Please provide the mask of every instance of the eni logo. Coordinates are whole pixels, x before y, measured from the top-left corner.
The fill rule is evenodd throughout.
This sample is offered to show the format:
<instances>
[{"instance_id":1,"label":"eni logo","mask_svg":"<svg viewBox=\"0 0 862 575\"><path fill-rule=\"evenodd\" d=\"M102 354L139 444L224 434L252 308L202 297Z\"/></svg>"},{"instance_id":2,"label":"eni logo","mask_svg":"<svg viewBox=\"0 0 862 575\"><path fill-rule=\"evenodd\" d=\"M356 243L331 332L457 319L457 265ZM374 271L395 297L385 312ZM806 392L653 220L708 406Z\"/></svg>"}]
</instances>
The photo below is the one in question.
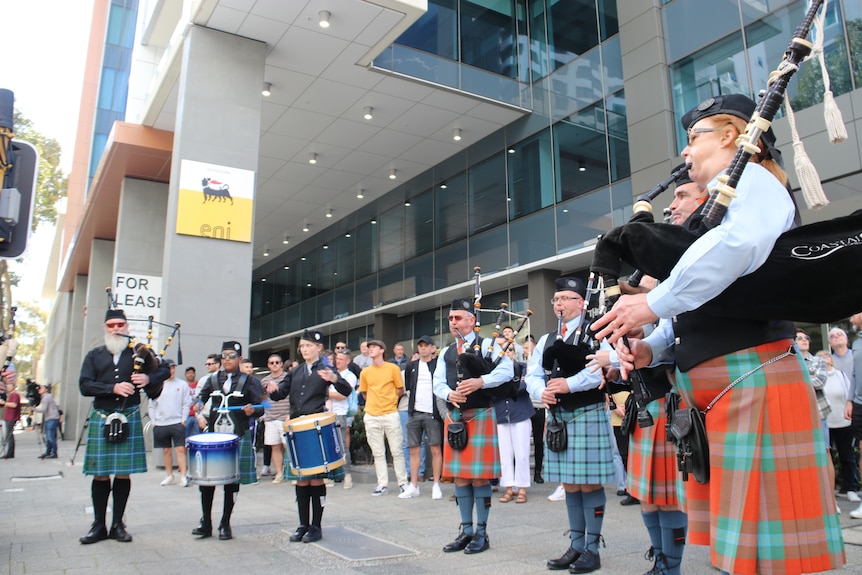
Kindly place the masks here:
<instances>
[{"instance_id":1,"label":"eni logo","mask_svg":"<svg viewBox=\"0 0 862 575\"><path fill-rule=\"evenodd\" d=\"M791 249L791 256L797 259L804 260L817 260L831 255L843 248L857 246L862 244L862 233L857 235L830 242L825 242L814 244L798 245Z\"/></svg>"},{"instance_id":2,"label":"eni logo","mask_svg":"<svg viewBox=\"0 0 862 575\"><path fill-rule=\"evenodd\" d=\"M201 184L203 193L203 203L210 201L226 202L228 199L233 206L233 200L229 192L229 184L214 180L208 177L204 177Z\"/></svg>"},{"instance_id":3,"label":"eni logo","mask_svg":"<svg viewBox=\"0 0 862 575\"><path fill-rule=\"evenodd\" d=\"M209 224L202 224L200 227L200 236L203 237L230 240L230 221L228 221L226 226L212 226Z\"/></svg>"}]
</instances>

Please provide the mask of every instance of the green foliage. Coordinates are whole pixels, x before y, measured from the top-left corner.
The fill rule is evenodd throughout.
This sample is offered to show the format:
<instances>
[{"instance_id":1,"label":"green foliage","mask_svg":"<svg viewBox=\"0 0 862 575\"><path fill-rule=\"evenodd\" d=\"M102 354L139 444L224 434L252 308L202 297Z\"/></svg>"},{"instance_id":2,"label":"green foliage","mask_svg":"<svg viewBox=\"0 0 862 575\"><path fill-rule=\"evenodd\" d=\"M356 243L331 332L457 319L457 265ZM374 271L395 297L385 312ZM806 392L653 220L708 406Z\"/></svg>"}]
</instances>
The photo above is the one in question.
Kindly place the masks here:
<instances>
[{"instance_id":1,"label":"green foliage","mask_svg":"<svg viewBox=\"0 0 862 575\"><path fill-rule=\"evenodd\" d=\"M850 92L853 88L850 74L855 74L857 84L862 78L862 25L862 20L847 21L848 38L854 61L849 61L844 34L837 34L832 42L826 47L825 54L826 63L829 74L831 91L836 96ZM796 94L791 97L791 103L794 109L798 111L810 107L823 101L824 85L820 66L816 59L811 59L800 67Z\"/></svg>"},{"instance_id":2,"label":"green foliage","mask_svg":"<svg viewBox=\"0 0 862 575\"><path fill-rule=\"evenodd\" d=\"M14 110L14 127L15 139L26 141L34 145L40 155L32 229L36 229L40 223L52 223L56 221L57 216L56 203L67 195L68 176L63 173L59 166L60 162L61 148L57 140L45 136L34 128L32 122L21 115L19 111Z\"/></svg>"},{"instance_id":3,"label":"green foliage","mask_svg":"<svg viewBox=\"0 0 862 575\"><path fill-rule=\"evenodd\" d=\"M19 381L23 381L28 377L35 377L35 371L36 363L42 353L45 342L45 329L47 321L47 312L41 309L36 302L15 302L17 307L15 337L18 343L18 349L14 361L18 373Z\"/></svg>"}]
</instances>

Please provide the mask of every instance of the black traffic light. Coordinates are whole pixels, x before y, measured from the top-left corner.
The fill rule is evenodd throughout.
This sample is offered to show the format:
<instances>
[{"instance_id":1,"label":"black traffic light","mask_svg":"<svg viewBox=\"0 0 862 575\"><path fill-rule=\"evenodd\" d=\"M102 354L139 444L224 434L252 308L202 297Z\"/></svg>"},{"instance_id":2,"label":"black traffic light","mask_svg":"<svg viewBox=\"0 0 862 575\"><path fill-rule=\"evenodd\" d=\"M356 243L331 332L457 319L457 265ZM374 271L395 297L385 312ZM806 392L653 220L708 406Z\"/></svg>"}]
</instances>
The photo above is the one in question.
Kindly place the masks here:
<instances>
[{"instance_id":1,"label":"black traffic light","mask_svg":"<svg viewBox=\"0 0 862 575\"><path fill-rule=\"evenodd\" d=\"M13 135L13 109L14 95L10 90L0 89L0 177L2 188L0 192L0 258L10 259L20 257L26 249L33 215L35 192L39 158L38 153L33 145L27 142L11 139Z\"/></svg>"}]
</instances>

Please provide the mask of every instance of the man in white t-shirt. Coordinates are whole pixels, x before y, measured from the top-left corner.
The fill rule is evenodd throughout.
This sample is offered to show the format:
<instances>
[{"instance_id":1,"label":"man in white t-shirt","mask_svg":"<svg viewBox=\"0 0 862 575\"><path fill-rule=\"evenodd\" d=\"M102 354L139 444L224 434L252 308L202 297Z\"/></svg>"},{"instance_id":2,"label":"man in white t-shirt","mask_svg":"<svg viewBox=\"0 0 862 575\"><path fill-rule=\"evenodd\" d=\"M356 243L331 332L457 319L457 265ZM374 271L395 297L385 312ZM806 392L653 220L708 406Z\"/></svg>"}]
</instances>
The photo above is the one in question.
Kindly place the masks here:
<instances>
[{"instance_id":1,"label":"man in white t-shirt","mask_svg":"<svg viewBox=\"0 0 862 575\"><path fill-rule=\"evenodd\" d=\"M330 385L329 396L332 411L336 416L337 423L341 434L345 458L343 488L348 489L353 487L352 477L350 472L351 460L349 441L352 416L348 418L349 398L342 395L335 389L334 385ZM355 395L358 381L357 377L350 369L351 356L349 350L345 349L337 352L335 358L335 364L340 376L344 378L353 390Z\"/></svg>"},{"instance_id":2,"label":"man in white t-shirt","mask_svg":"<svg viewBox=\"0 0 862 575\"><path fill-rule=\"evenodd\" d=\"M188 479L186 475L186 450L185 445L186 433L185 422L189 413L191 402L187 383L182 379L176 377L176 363L170 359L164 360L170 369L170 378L164 382L162 391L158 398L149 400L148 413L153 426L154 448L162 448L166 475L165 479L161 483L162 487L176 483L172 471L173 460L171 450L175 450L180 474L180 482L183 487L188 487Z\"/></svg>"}]
</instances>

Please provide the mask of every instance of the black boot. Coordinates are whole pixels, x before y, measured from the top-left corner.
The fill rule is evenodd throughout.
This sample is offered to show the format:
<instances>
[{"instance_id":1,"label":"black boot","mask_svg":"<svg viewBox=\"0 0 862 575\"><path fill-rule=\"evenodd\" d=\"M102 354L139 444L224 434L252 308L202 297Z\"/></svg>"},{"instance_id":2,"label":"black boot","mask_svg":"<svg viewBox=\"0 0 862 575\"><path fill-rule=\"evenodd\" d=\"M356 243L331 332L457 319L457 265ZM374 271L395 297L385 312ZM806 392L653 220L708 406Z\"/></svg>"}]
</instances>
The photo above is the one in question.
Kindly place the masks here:
<instances>
[{"instance_id":1,"label":"black boot","mask_svg":"<svg viewBox=\"0 0 862 575\"><path fill-rule=\"evenodd\" d=\"M218 531L218 536L219 540L228 540L232 539L232 531L230 525L230 520L235 501L239 488L238 484L225 485L224 493L223 516Z\"/></svg>"},{"instance_id":2,"label":"black boot","mask_svg":"<svg viewBox=\"0 0 862 575\"><path fill-rule=\"evenodd\" d=\"M201 494L201 500L202 516L198 526L192 530L192 534L204 538L212 537L212 526L211 513L215 490L215 486L199 486L199 490Z\"/></svg>"},{"instance_id":3,"label":"black boot","mask_svg":"<svg viewBox=\"0 0 862 575\"><path fill-rule=\"evenodd\" d=\"M90 544L107 539L108 537L108 533L104 524L97 521L94 521L91 525L89 532L84 536L79 539L80 543L85 544Z\"/></svg>"},{"instance_id":4,"label":"black boot","mask_svg":"<svg viewBox=\"0 0 862 575\"><path fill-rule=\"evenodd\" d=\"M130 478L119 478L115 477L112 485L113 497L113 521L109 534L109 538L122 542L132 542L132 536L125 531L125 526L123 522L123 518L127 502L130 494L131 482Z\"/></svg>"},{"instance_id":5,"label":"black boot","mask_svg":"<svg viewBox=\"0 0 862 575\"><path fill-rule=\"evenodd\" d=\"M450 543L444 546L443 551L448 553L451 552L460 551L464 550L471 541L473 537L473 533L467 534L465 531L464 527L468 526L472 529L472 524L462 524L461 529L457 537Z\"/></svg>"},{"instance_id":6,"label":"black boot","mask_svg":"<svg viewBox=\"0 0 862 575\"><path fill-rule=\"evenodd\" d=\"M548 569L555 570L566 570L580 557L580 552L571 547L560 557L555 559L549 559L546 563Z\"/></svg>"},{"instance_id":7,"label":"black boot","mask_svg":"<svg viewBox=\"0 0 862 575\"><path fill-rule=\"evenodd\" d=\"M111 484L109 480L102 481L93 479L91 486L91 494L94 511L94 521L91 525L89 532L78 540L83 544L91 544L108 538L108 532L106 526L106 511L111 489Z\"/></svg>"},{"instance_id":8,"label":"black boot","mask_svg":"<svg viewBox=\"0 0 862 575\"><path fill-rule=\"evenodd\" d=\"M306 525L299 525L295 531L289 538L289 542L301 542L310 528Z\"/></svg>"},{"instance_id":9,"label":"black boot","mask_svg":"<svg viewBox=\"0 0 862 575\"><path fill-rule=\"evenodd\" d=\"M109 533L108 538L116 540L120 542L132 542L132 536L126 532L124 522L115 520L114 524L113 524Z\"/></svg>"},{"instance_id":10,"label":"black boot","mask_svg":"<svg viewBox=\"0 0 862 575\"><path fill-rule=\"evenodd\" d=\"M318 541L322 539L322 530L319 526L311 525L308 529L307 533L302 537L302 543L309 543Z\"/></svg>"},{"instance_id":11,"label":"black boot","mask_svg":"<svg viewBox=\"0 0 862 575\"><path fill-rule=\"evenodd\" d=\"M210 519L202 517L197 527L194 528L191 532L192 534L201 538L207 538L212 536L212 524Z\"/></svg>"}]
</instances>

